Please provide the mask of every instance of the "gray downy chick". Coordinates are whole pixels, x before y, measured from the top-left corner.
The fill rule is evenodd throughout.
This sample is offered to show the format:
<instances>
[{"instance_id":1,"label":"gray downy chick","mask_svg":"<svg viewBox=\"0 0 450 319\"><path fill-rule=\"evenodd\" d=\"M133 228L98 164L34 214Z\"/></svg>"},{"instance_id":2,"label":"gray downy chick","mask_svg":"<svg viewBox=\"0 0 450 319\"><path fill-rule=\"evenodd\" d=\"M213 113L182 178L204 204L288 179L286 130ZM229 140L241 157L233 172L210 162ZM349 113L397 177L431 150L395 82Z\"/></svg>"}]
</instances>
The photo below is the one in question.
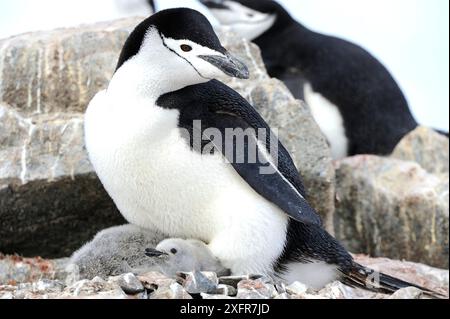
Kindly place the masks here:
<instances>
[{"instance_id":1,"label":"gray downy chick","mask_svg":"<svg viewBox=\"0 0 450 319\"><path fill-rule=\"evenodd\" d=\"M187 240L175 238L167 239L158 244L156 248L147 248L145 252L148 257L153 260L159 271L169 277L173 277L179 272L205 271L214 272L219 276L223 276L230 275L230 270L223 267L218 258L214 256L206 244L201 241L191 239Z\"/></svg>"},{"instance_id":2,"label":"gray downy chick","mask_svg":"<svg viewBox=\"0 0 450 319\"><path fill-rule=\"evenodd\" d=\"M68 271L74 272L74 265L80 279L92 279L97 276L106 279L110 276L116 276L125 273L134 272L135 269L154 266L151 261L144 253L146 247L156 247L156 245L167 237L160 233L152 231L152 232L133 225L125 225L107 229L98 233L92 241L86 244L80 249L73 254L69 262Z\"/></svg>"}]
</instances>

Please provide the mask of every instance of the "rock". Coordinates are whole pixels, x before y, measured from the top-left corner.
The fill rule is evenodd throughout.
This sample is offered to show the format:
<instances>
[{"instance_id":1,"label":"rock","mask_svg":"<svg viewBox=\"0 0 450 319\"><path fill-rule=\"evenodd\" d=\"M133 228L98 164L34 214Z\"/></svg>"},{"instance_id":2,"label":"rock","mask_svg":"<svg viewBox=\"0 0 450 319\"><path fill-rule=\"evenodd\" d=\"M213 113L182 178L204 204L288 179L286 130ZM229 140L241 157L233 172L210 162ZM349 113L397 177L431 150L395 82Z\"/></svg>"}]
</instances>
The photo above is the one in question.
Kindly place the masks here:
<instances>
[{"instance_id":1,"label":"rock","mask_svg":"<svg viewBox=\"0 0 450 319\"><path fill-rule=\"evenodd\" d=\"M104 22L72 28L68 28L23 34L0 41L0 101L13 107L27 117L40 114L64 113L69 114L78 114L83 113L87 105L95 94L106 86L110 79L116 65L119 53L129 33L143 19L139 18L131 18L108 22Z\"/></svg>"},{"instance_id":2,"label":"rock","mask_svg":"<svg viewBox=\"0 0 450 319\"><path fill-rule=\"evenodd\" d=\"M201 295L202 299L209 300L223 300L225 299L230 300L234 300L235 298L224 295L216 294L212 295L203 293ZM1 299L1 294L0 297Z\"/></svg>"},{"instance_id":3,"label":"rock","mask_svg":"<svg viewBox=\"0 0 450 319\"><path fill-rule=\"evenodd\" d=\"M208 276L201 272L197 271L192 273L180 273L177 275L178 281L190 295L204 293L209 294L213 294L217 292L218 286L218 281L217 276L212 276L210 272L209 276Z\"/></svg>"},{"instance_id":4,"label":"rock","mask_svg":"<svg viewBox=\"0 0 450 319\"><path fill-rule=\"evenodd\" d=\"M329 232L333 232L334 197L335 191L334 185L335 175L332 163L331 154L327 141L312 116L309 107L301 101L295 100L290 92L284 84L278 80L269 78L260 54L259 48L255 45L242 40L227 32L219 32L219 36L227 49L246 63L250 70L251 77L249 81L245 81L234 79L228 79L224 82L239 92L253 105L273 129L277 131L280 139L292 156L297 167L300 171L308 194L308 199L324 220L324 224Z\"/></svg>"},{"instance_id":5,"label":"rock","mask_svg":"<svg viewBox=\"0 0 450 319\"><path fill-rule=\"evenodd\" d=\"M247 280L255 280L263 278L261 277L263 276L255 275L250 275L248 276L228 276L220 277L219 280L219 284L227 285L237 288L239 283L242 281Z\"/></svg>"},{"instance_id":6,"label":"rock","mask_svg":"<svg viewBox=\"0 0 450 319\"><path fill-rule=\"evenodd\" d=\"M30 256L41 255L45 257L66 257L101 229L125 223L98 181L88 160L83 141L83 112L93 96L107 85L115 66L118 54L129 32L139 20L135 18L74 28L24 34L0 41L0 217L4 226L0 230L0 251L7 253L19 253Z\"/></svg>"},{"instance_id":7,"label":"rock","mask_svg":"<svg viewBox=\"0 0 450 319\"><path fill-rule=\"evenodd\" d=\"M97 277L92 280L83 280L65 289L60 298L72 298L95 299L126 299L127 295L123 291L117 283L108 282L99 277Z\"/></svg>"},{"instance_id":8,"label":"rock","mask_svg":"<svg viewBox=\"0 0 450 319\"><path fill-rule=\"evenodd\" d=\"M314 293L316 294L310 293L304 293L306 294L296 295L292 295L291 294L290 299L300 300L298 299L304 300L302 299L309 300L322 300L329 299L325 297L320 295L321 294Z\"/></svg>"},{"instance_id":9,"label":"rock","mask_svg":"<svg viewBox=\"0 0 450 319\"><path fill-rule=\"evenodd\" d=\"M0 300L10 300L14 299L14 296L12 292L3 292L5 293L1 293L0 296Z\"/></svg>"},{"instance_id":10,"label":"rock","mask_svg":"<svg viewBox=\"0 0 450 319\"><path fill-rule=\"evenodd\" d=\"M130 31L140 22L142 18L131 18L80 27L25 34L0 41L0 218L4 227L0 228L0 251L11 254L18 253L28 256L40 255L47 258L66 257L101 230L125 222L98 180L88 160L83 142L83 114L89 102L96 93L106 87L113 73L122 46ZM279 128L280 138L291 152L305 180L312 204L326 220L329 227L334 209L333 194L334 173L327 144L305 105L293 99L290 93L282 83L268 77L258 50L256 46L241 40L234 42L235 38L229 34L221 33L222 38L230 50L247 62L252 73L251 81L232 80L227 82L248 98L263 115L274 129Z\"/></svg>"},{"instance_id":11,"label":"rock","mask_svg":"<svg viewBox=\"0 0 450 319\"><path fill-rule=\"evenodd\" d=\"M321 297L324 297L328 299L352 299L354 298L354 294L353 289L347 286L346 286L340 282L335 282L328 285L318 293Z\"/></svg>"},{"instance_id":12,"label":"rock","mask_svg":"<svg viewBox=\"0 0 450 319\"><path fill-rule=\"evenodd\" d=\"M65 285L60 281L56 280L42 279L44 280L40 280L36 283L33 283L33 290L42 293L50 294L51 293L58 293L63 291L65 287Z\"/></svg>"},{"instance_id":13,"label":"rock","mask_svg":"<svg viewBox=\"0 0 450 319\"><path fill-rule=\"evenodd\" d=\"M448 296L449 282L449 271L441 269L434 268L426 265L410 262L395 260L384 258L372 258L365 255L356 255L355 260L359 263L372 269L403 280L407 282L415 283L417 285L425 288Z\"/></svg>"},{"instance_id":14,"label":"rock","mask_svg":"<svg viewBox=\"0 0 450 319\"><path fill-rule=\"evenodd\" d=\"M234 297L237 295L237 289L231 286L220 284L222 285L218 285L216 291L215 289L215 294L219 295L223 295L227 296Z\"/></svg>"},{"instance_id":15,"label":"rock","mask_svg":"<svg viewBox=\"0 0 450 319\"><path fill-rule=\"evenodd\" d=\"M156 290L161 286L169 286L174 283L176 283L176 280L169 278L162 274L157 272L151 272L146 274L138 276L138 280L142 283L146 290L152 292Z\"/></svg>"},{"instance_id":16,"label":"rock","mask_svg":"<svg viewBox=\"0 0 450 319\"><path fill-rule=\"evenodd\" d=\"M117 278L113 281L115 282L119 285L124 292L129 295L135 295L145 291L145 289L142 283L138 280L134 274L130 273L115 277Z\"/></svg>"},{"instance_id":17,"label":"rock","mask_svg":"<svg viewBox=\"0 0 450 319\"><path fill-rule=\"evenodd\" d=\"M0 300L3 300L10 299L8 300L15 299L15 294L17 291L17 287L15 286L9 285L5 285L1 286L0 284Z\"/></svg>"},{"instance_id":18,"label":"rock","mask_svg":"<svg viewBox=\"0 0 450 319\"><path fill-rule=\"evenodd\" d=\"M149 299L192 299L192 298L181 285L176 282L176 280L169 278L162 274L157 272L151 272L137 277L145 287L149 294Z\"/></svg>"},{"instance_id":19,"label":"rock","mask_svg":"<svg viewBox=\"0 0 450 319\"><path fill-rule=\"evenodd\" d=\"M61 295L65 287L65 286L61 281L55 280L50 280L44 279L31 283L21 284L14 286L0 286L0 299L49 299L53 296Z\"/></svg>"},{"instance_id":20,"label":"rock","mask_svg":"<svg viewBox=\"0 0 450 319\"><path fill-rule=\"evenodd\" d=\"M361 252L374 256L387 256L393 259L405 259L428 264L437 267L448 269L449 263L449 182L448 178L440 178L427 172L415 163L373 156L357 156L352 158L345 159L336 163L337 187L336 215L335 220L337 238L352 252Z\"/></svg>"},{"instance_id":21,"label":"rock","mask_svg":"<svg viewBox=\"0 0 450 319\"><path fill-rule=\"evenodd\" d=\"M285 283L281 282L277 282L276 284L275 282L275 287L278 293L278 294L282 294L287 293L287 288Z\"/></svg>"},{"instance_id":22,"label":"rock","mask_svg":"<svg viewBox=\"0 0 450 319\"><path fill-rule=\"evenodd\" d=\"M149 299L193 299L180 284L176 283L173 283L169 286L164 286L160 287L153 293L149 296Z\"/></svg>"},{"instance_id":23,"label":"rock","mask_svg":"<svg viewBox=\"0 0 450 319\"><path fill-rule=\"evenodd\" d=\"M419 289L413 287L409 287L407 288L401 289L396 292L392 295L387 298L389 299L419 299L423 296L423 292Z\"/></svg>"},{"instance_id":24,"label":"rock","mask_svg":"<svg viewBox=\"0 0 450 319\"><path fill-rule=\"evenodd\" d=\"M44 280L47 279L53 280L57 279L64 280L66 273L64 269L67 262L67 259L49 261L41 258L24 258L17 256L4 256L0 255L0 285L3 285L21 283L34 282L40 279Z\"/></svg>"},{"instance_id":25,"label":"rock","mask_svg":"<svg viewBox=\"0 0 450 319\"><path fill-rule=\"evenodd\" d=\"M354 289L347 286L337 281L338 282L331 283L324 288L319 291L314 290L303 284L299 282L296 282L287 287L286 288L286 293L281 294L278 299L356 299L369 298L373 296L374 294L370 292L359 295L360 290Z\"/></svg>"},{"instance_id":26,"label":"rock","mask_svg":"<svg viewBox=\"0 0 450 319\"><path fill-rule=\"evenodd\" d=\"M238 284L238 288L237 299L269 299L273 298L278 295L276 290L273 284L268 283L261 279L256 280L243 280Z\"/></svg>"},{"instance_id":27,"label":"rock","mask_svg":"<svg viewBox=\"0 0 450 319\"><path fill-rule=\"evenodd\" d=\"M294 282L294 283L286 287L286 292L292 295L298 295L305 294L308 290L309 288L305 285L299 282Z\"/></svg>"},{"instance_id":28,"label":"rock","mask_svg":"<svg viewBox=\"0 0 450 319\"><path fill-rule=\"evenodd\" d=\"M441 175L447 175L448 179L449 169L449 139L446 137L429 128L423 127L418 127L418 128L403 138L401 142L397 145L391 157L402 160L416 162L430 174Z\"/></svg>"}]
</instances>

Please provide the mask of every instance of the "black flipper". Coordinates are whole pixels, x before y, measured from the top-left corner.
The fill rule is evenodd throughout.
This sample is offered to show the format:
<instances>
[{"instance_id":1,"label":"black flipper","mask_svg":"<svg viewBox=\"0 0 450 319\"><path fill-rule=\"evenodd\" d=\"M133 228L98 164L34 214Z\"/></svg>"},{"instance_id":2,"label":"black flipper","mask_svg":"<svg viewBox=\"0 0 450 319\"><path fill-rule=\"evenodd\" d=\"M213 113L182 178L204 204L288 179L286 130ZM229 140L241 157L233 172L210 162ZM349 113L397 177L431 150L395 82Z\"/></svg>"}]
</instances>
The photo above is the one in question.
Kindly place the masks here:
<instances>
[{"instance_id":1,"label":"black flipper","mask_svg":"<svg viewBox=\"0 0 450 319\"><path fill-rule=\"evenodd\" d=\"M236 161L235 155L229 156L227 149L233 150L233 155L242 150L236 149L236 139L231 140L232 145L226 145L227 139L221 141L222 147L217 147L232 165L236 171L256 192L277 206L293 219L302 223L308 224L321 225L320 217L305 199L306 195L299 173L288 152L278 140L271 142L271 130L268 125L253 107L239 94L221 82L214 80L207 83L188 87L181 90L164 95L158 99L157 105L169 109L177 109L180 113L179 126L186 129L191 136L191 147L196 148L192 145L193 135L196 130L193 126L194 121L201 121L201 134L210 143L217 145L211 136L206 136L207 130L211 128L219 130L223 138L227 135L227 128L239 132L237 138L245 141L244 157L240 157L241 161ZM256 144L257 154L256 158L249 158L246 151L255 144L259 129L263 129L267 135ZM272 169L273 174L261 174L261 169ZM247 135L246 129L251 129L256 133L252 136ZM273 154L273 145L278 145L277 154ZM275 155L271 158L268 154ZM201 148L202 153L206 156Z\"/></svg>"}]
</instances>

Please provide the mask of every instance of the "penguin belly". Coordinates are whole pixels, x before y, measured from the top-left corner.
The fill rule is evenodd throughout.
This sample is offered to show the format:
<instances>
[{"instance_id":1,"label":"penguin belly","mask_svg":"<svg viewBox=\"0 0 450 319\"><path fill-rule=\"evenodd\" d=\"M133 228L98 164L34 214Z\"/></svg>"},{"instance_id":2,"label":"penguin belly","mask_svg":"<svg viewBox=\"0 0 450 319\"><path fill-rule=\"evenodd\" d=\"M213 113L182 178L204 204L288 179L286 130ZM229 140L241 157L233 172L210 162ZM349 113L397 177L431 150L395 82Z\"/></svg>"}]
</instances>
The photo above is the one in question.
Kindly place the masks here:
<instances>
[{"instance_id":1,"label":"penguin belly","mask_svg":"<svg viewBox=\"0 0 450 319\"><path fill-rule=\"evenodd\" d=\"M310 107L313 117L328 141L331 149L332 157L335 159L341 159L347 157L349 153L349 141L346 134L344 119L338 107L329 101L319 93L314 91L310 83L306 83L304 87L304 95L305 101Z\"/></svg>"},{"instance_id":2,"label":"penguin belly","mask_svg":"<svg viewBox=\"0 0 450 319\"><path fill-rule=\"evenodd\" d=\"M150 101L128 101L129 109L122 107L115 107L105 92L101 92L91 103L86 114L86 144L93 165L105 188L123 215L130 223L149 229L155 229L171 237L194 238L209 243L209 247L217 258L235 274L244 274L253 273L270 274L276 261L282 253L285 245L288 220L287 216L277 207L256 193L220 155L202 155L192 150L178 128L179 111L167 110L156 106Z\"/></svg>"}]
</instances>

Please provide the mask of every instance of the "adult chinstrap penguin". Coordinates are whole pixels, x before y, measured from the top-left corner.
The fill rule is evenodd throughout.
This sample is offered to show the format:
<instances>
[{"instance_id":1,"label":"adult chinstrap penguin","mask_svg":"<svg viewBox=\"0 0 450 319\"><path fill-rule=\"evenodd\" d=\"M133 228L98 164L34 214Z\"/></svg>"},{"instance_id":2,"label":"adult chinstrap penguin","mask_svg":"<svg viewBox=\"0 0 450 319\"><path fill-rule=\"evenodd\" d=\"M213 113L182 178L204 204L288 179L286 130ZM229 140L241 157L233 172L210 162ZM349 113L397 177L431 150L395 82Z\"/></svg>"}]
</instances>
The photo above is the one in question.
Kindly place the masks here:
<instances>
[{"instance_id":1,"label":"adult chinstrap penguin","mask_svg":"<svg viewBox=\"0 0 450 319\"><path fill-rule=\"evenodd\" d=\"M357 278L360 283L367 275L344 248L322 228L320 218L305 198L306 194L299 174L288 152L273 136L267 124L251 105L235 91L215 79L226 76L249 78L248 69L224 49L207 19L196 11L188 9L173 9L159 12L142 22L130 35L123 48L116 71L107 89L97 94L89 106L86 115L86 144L93 165L104 186L125 218L133 224L179 238L194 238L207 243L210 250L232 274L246 274L277 275L288 281L299 280L313 287L321 287L336 279ZM231 139L222 139L230 128L236 135ZM396 280L397 289L410 285ZM247 155L254 146L257 156ZM194 138L197 134L203 137L200 142ZM230 148L236 152L227 152Z\"/></svg>"},{"instance_id":2,"label":"adult chinstrap penguin","mask_svg":"<svg viewBox=\"0 0 450 319\"><path fill-rule=\"evenodd\" d=\"M387 155L391 153L402 138L418 126L411 112L406 99L398 85L387 69L374 57L364 49L348 41L314 32L293 19L287 11L277 2L269 0L201 0L221 23L241 35L255 42L261 49L263 58L270 75L284 81L295 96L305 100L312 110L313 115L330 144L333 156L336 159L358 154L368 154Z\"/></svg>"}]
</instances>

